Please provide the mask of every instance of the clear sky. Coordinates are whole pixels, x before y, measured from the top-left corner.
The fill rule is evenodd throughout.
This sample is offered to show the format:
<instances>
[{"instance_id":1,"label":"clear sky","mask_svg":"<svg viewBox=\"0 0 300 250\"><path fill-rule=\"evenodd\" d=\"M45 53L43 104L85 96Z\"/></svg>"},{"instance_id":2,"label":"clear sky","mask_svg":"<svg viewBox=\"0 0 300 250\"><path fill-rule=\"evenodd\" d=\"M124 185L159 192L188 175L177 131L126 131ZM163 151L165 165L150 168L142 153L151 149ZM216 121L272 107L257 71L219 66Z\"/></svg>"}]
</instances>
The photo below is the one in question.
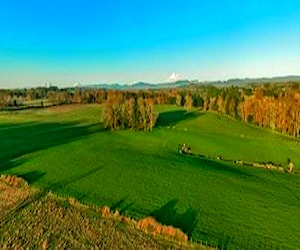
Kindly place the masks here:
<instances>
[{"instance_id":1,"label":"clear sky","mask_svg":"<svg viewBox=\"0 0 300 250\"><path fill-rule=\"evenodd\" d=\"M179 73L182 78L204 80L225 79L239 77L255 77L287 75L300 75L300 0L262 0L228 1L212 0L208 1L194 0L126 0L23 0L0 0L0 87L21 87L38 86L50 81L59 86L69 86L75 83L131 83L137 81L164 82L172 72Z\"/></svg>"}]
</instances>

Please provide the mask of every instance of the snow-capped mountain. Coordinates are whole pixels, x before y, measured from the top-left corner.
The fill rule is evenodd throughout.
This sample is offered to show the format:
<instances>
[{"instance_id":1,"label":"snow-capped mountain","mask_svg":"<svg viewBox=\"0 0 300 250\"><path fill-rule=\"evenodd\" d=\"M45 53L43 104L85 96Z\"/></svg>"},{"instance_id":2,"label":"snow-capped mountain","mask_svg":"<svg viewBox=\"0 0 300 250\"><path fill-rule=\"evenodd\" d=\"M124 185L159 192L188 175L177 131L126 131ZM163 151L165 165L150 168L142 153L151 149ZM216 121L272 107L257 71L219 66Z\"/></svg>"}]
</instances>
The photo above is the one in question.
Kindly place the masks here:
<instances>
[{"instance_id":1,"label":"snow-capped mountain","mask_svg":"<svg viewBox=\"0 0 300 250\"><path fill-rule=\"evenodd\" d=\"M168 82L174 82L179 81L180 78L178 73L173 72L168 79Z\"/></svg>"}]
</instances>

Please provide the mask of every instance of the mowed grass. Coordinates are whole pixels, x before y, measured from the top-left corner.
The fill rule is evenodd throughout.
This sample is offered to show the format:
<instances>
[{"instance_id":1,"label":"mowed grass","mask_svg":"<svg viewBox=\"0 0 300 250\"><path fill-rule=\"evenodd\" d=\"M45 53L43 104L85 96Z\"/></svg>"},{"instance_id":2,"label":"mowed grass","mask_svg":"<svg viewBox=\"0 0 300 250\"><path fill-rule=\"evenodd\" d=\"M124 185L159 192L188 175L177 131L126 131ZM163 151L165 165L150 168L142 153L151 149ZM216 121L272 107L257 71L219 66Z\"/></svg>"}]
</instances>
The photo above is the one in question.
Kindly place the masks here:
<instances>
[{"instance_id":1,"label":"mowed grass","mask_svg":"<svg viewBox=\"0 0 300 250\"><path fill-rule=\"evenodd\" d=\"M300 165L300 145L298 140L254 127L215 113L195 112L186 113L183 109L167 106L156 107L161 116L153 132L119 131L106 131L101 122L102 107L97 105L82 106L78 105L0 114L0 171L21 176L34 184L63 194L77 197L82 201L99 205L107 205L127 215L139 218L151 215L162 223L181 228L193 240L208 241L212 244L232 248L265 248L269 247L296 248L300 246L300 176L241 166L228 162L193 156L184 156L177 153L177 146L181 143L188 143L194 152L201 155L212 157L220 155L225 159L264 162L286 165L287 158L291 158L298 170Z\"/></svg>"}]
</instances>

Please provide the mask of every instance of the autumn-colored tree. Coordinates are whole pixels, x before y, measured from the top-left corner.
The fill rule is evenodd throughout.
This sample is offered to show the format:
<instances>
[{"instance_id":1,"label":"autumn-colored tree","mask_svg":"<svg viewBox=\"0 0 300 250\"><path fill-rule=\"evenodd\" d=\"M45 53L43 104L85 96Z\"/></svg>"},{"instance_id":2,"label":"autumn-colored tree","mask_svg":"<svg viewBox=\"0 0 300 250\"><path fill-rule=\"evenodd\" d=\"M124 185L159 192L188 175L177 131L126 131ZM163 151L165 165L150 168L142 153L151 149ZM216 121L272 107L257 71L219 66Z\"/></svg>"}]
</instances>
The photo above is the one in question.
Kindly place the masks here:
<instances>
[{"instance_id":1,"label":"autumn-colored tree","mask_svg":"<svg viewBox=\"0 0 300 250\"><path fill-rule=\"evenodd\" d=\"M242 120L246 122L253 120L253 122L262 127L280 131L287 133L295 137L300 137L300 91L291 89L281 89L281 93L276 87L276 92L273 97L271 94L274 92L267 91L269 92L264 91L263 87L258 87L255 91L254 95L246 97L242 105ZM268 95L264 97L264 93L268 93Z\"/></svg>"},{"instance_id":2,"label":"autumn-colored tree","mask_svg":"<svg viewBox=\"0 0 300 250\"><path fill-rule=\"evenodd\" d=\"M82 92L80 88L76 88L74 93L72 102L75 103L80 104L78 103L82 103L83 95L82 97Z\"/></svg>"},{"instance_id":3,"label":"autumn-colored tree","mask_svg":"<svg viewBox=\"0 0 300 250\"><path fill-rule=\"evenodd\" d=\"M147 121L146 126L147 126L146 130L148 131L152 131L153 127L154 127L158 116L157 115L154 110L154 102L152 98L147 98L146 100L145 98L146 111L147 117Z\"/></svg>"},{"instance_id":4,"label":"autumn-colored tree","mask_svg":"<svg viewBox=\"0 0 300 250\"><path fill-rule=\"evenodd\" d=\"M121 92L109 92L107 100L104 105L104 109L103 118L105 123L105 127L109 128L113 130L118 129L129 129L151 131L155 124L157 117L156 113L154 111L154 100L151 98L138 97L137 94L133 97L127 95L128 100L125 95Z\"/></svg>"},{"instance_id":5,"label":"autumn-colored tree","mask_svg":"<svg viewBox=\"0 0 300 250\"><path fill-rule=\"evenodd\" d=\"M182 103L182 98L180 94L177 94L176 97L176 105L180 107Z\"/></svg>"},{"instance_id":6,"label":"autumn-colored tree","mask_svg":"<svg viewBox=\"0 0 300 250\"><path fill-rule=\"evenodd\" d=\"M139 98L138 99L138 125L139 123L138 129L142 129L146 130L147 126L147 116L145 102L143 98L141 97Z\"/></svg>"},{"instance_id":7,"label":"autumn-colored tree","mask_svg":"<svg viewBox=\"0 0 300 250\"><path fill-rule=\"evenodd\" d=\"M192 108L193 102L191 95L188 93L185 95L185 100L184 107L188 110L190 110Z\"/></svg>"},{"instance_id":8,"label":"autumn-colored tree","mask_svg":"<svg viewBox=\"0 0 300 250\"><path fill-rule=\"evenodd\" d=\"M49 102L53 105L55 104L56 96L56 92L52 91L51 91L49 92L48 93L48 98Z\"/></svg>"},{"instance_id":9,"label":"autumn-colored tree","mask_svg":"<svg viewBox=\"0 0 300 250\"><path fill-rule=\"evenodd\" d=\"M30 88L32 89L28 89L26 92L26 99L29 101L35 100L36 98L34 89Z\"/></svg>"}]
</instances>

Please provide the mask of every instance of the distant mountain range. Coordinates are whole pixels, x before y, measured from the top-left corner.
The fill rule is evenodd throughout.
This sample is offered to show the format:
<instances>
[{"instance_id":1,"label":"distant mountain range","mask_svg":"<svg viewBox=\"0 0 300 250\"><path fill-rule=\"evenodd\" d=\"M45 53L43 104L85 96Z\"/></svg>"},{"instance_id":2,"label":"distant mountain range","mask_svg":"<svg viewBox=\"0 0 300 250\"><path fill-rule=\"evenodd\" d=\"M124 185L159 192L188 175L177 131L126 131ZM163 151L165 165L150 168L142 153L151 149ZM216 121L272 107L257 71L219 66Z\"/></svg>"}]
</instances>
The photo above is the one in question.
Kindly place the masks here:
<instances>
[{"instance_id":1,"label":"distant mountain range","mask_svg":"<svg viewBox=\"0 0 300 250\"><path fill-rule=\"evenodd\" d=\"M113 84L97 84L81 86L83 88L103 89L122 90L134 90L155 89L170 88L181 87L196 83L199 84L199 82L197 81L181 80L179 81L174 82L160 83L156 84L150 83L140 82L132 84L133 85L115 83Z\"/></svg>"},{"instance_id":2,"label":"distant mountain range","mask_svg":"<svg viewBox=\"0 0 300 250\"><path fill-rule=\"evenodd\" d=\"M224 81L209 81L187 80L181 80L174 82L159 83L157 84L142 82L135 83L131 85L125 84L113 83L115 84L96 84L81 86L81 88L92 89L100 89L123 90L135 90L158 89L164 89L171 88L182 87L190 85L199 85L224 86L245 86L251 84L281 83L290 82L300 82L300 76L282 76L284 77L261 78L253 78L235 79L231 79Z\"/></svg>"},{"instance_id":3,"label":"distant mountain range","mask_svg":"<svg viewBox=\"0 0 300 250\"><path fill-rule=\"evenodd\" d=\"M215 85L232 86L230 85L237 86L243 86L253 84L263 84L272 83L274 84L279 83L296 82L300 82L300 76L280 76L278 77L274 77L268 78L264 77L260 78L253 78L235 79L231 79L224 81L218 81L208 83L210 84Z\"/></svg>"}]
</instances>

